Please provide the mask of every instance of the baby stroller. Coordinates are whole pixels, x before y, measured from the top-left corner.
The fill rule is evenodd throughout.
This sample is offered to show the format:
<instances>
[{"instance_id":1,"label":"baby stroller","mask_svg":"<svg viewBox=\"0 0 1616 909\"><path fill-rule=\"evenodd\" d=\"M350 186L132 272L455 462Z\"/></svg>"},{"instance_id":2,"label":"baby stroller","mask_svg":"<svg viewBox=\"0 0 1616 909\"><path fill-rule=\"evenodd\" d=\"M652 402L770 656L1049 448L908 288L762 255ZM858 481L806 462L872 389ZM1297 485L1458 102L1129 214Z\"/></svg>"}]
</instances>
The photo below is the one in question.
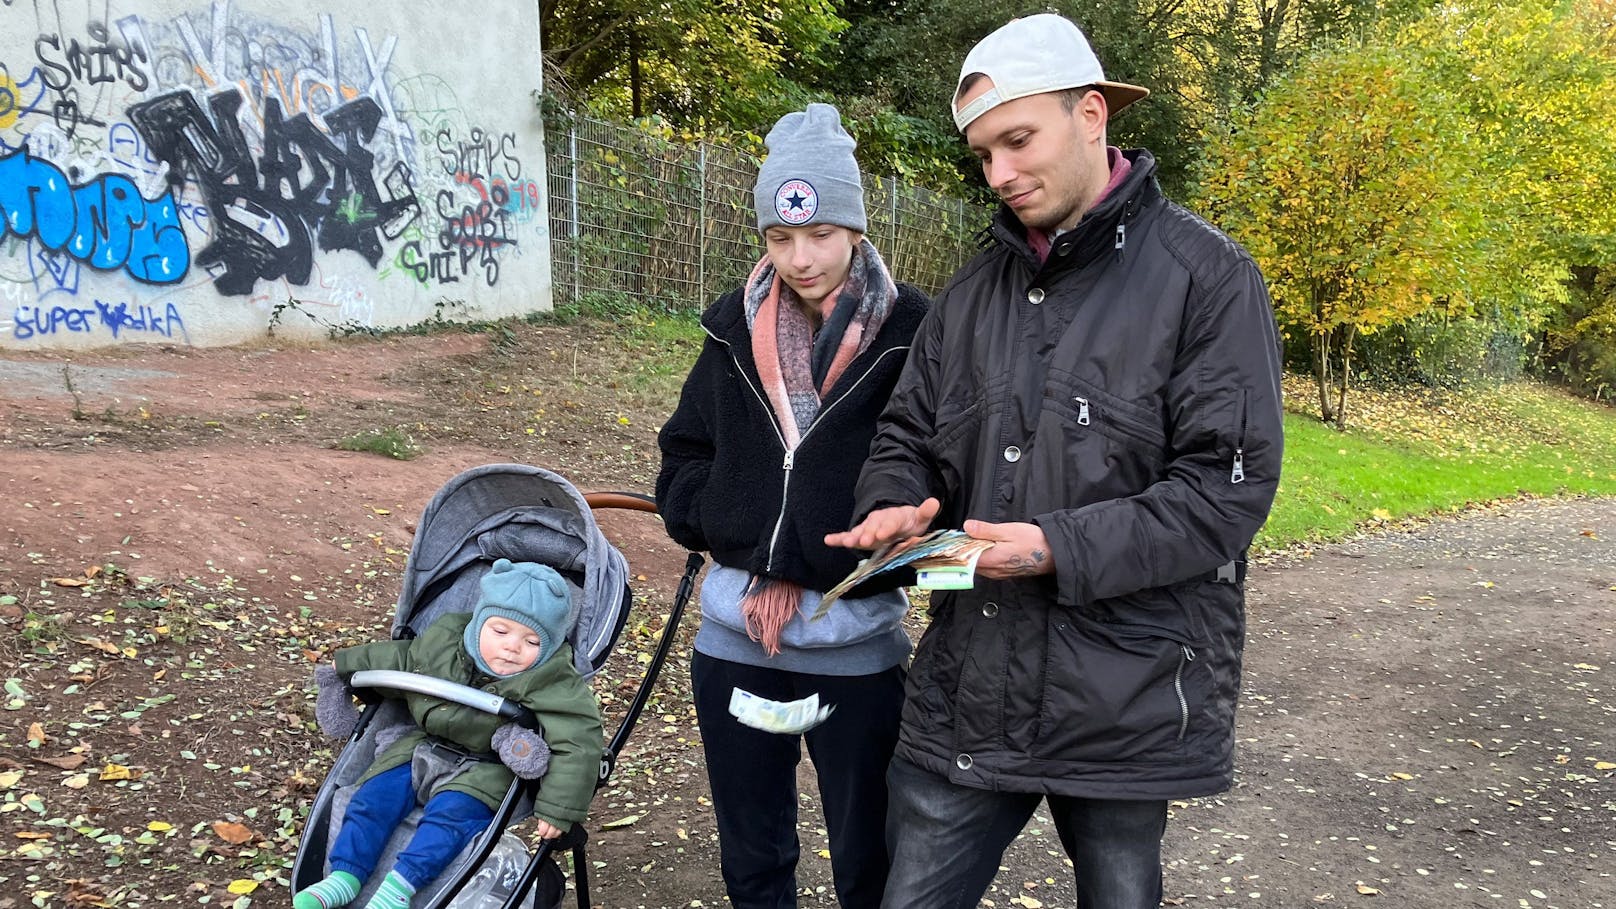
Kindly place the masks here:
<instances>
[{"instance_id":1,"label":"baby stroller","mask_svg":"<svg viewBox=\"0 0 1616 909\"><path fill-rule=\"evenodd\" d=\"M393 639L414 638L444 614L472 611L482 575L499 558L547 563L567 579L581 608L569 638L580 674L589 679L603 667L624 626L632 601L626 561L597 528L592 508L620 508L655 513L654 499L631 493L581 494L560 475L540 468L514 464L495 464L469 469L446 483L423 510L407 564L392 629ZM565 879L552 853L571 849L579 907L589 908L585 828L583 824L532 851L508 828L530 815L533 796L542 782L515 779L486 831L477 836L435 882L415 894L414 909L552 909L560 904ZM367 705L313 802L293 867L293 893L325 877L328 852L358 780L379 751L414 724L401 699L381 696L386 690L426 693L537 728L536 720L526 708L480 690L405 672L368 671L356 673L350 681ZM596 787L605 783L647 700L667 656L703 558L692 553L653 658L623 721L605 748ZM377 868L386 869L408 841L421 810L417 808L394 833ZM364 905L382 874L369 881L354 905Z\"/></svg>"}]
</instances>

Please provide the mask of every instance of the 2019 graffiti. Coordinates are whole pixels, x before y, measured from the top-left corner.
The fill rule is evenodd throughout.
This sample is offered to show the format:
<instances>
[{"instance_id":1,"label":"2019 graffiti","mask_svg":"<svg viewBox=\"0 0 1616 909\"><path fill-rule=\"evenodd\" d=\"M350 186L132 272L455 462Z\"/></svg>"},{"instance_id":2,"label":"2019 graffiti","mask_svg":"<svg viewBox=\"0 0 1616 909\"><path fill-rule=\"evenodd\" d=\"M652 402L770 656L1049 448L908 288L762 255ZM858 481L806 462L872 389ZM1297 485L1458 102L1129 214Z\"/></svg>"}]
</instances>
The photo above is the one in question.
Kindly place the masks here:
<instances>
[{"instance_id":1,"label":"2019 graffiti","mask_svg":"<svg viewBox=\"0 0 1616 909\"><path fill-rule=\"evenodd\" d=\"M24 12L7 9L7 34L0 41L0 116L0 302L12 314L10 339L37 340L76 334L189 338L179 311L203 288L257 314L267 296L295 294L367 323L401 297L382 289L396 283L411 306L421 292L410 286L465 282L494 287L505 273L528 275L516 262L544 209L544 168L524 167L517 132L499 129L463 109L451 75L401 71L408 53L396 35L340 21L345 12L308 14L304 21L283 21L260 4L197 0L189 12L155 15L126 0L80 8L54 0L35 0L33 28L22 28ZM177 303L104 302L123 293L111 281L164 286Z\"/></svg>"},{"instance_id":2,"label":"2019 graffiti","mask_svg":"<svg viewBox=\"0 0 1616 909\"><path fill-rule=\"evenodd\" d=\"M119 174L106 174L74 187L66 174L50 162L32 158L26 147L0 158L0 239L9 234L36 238L48 251L64 250L74 258L102 270L122 269L141 283L168 284L181 280L189 269L190 253L171 193L150 200L143 198L133 182Z\"/></svg>"}]
</instances>

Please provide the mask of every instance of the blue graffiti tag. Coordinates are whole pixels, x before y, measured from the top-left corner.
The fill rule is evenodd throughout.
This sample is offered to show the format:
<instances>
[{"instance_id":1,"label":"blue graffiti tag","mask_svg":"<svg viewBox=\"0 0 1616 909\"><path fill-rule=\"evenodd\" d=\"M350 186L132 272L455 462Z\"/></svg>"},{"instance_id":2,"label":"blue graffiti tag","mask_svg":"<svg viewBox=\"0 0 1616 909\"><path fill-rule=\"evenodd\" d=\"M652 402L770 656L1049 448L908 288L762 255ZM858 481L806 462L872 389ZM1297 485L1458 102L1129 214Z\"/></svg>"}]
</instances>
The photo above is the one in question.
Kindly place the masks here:
<instances>
[{"instance_id":1,"label":"blue graffiti tag","mask_svg":"<svg viewBox=\"0 0 1616 909\"><path fill-rule=\"evenodd\" d=\"M173 302L167 302L161 315L153 305L140 304L131 311L131 305L125 302L109 303L96 299L93 307L36 306L22 305L17 307L13 320L13 336L20 341L61 333L92 333L99 327L109 330L116 340L124 332L149 332L171 340L177 336L189 344L190 340L181 314Z\"/></svg>"},{"instance_id":2,"label":"blue graffiti tag","mask_svg":"<svg viewBox=\"0 0 1616 909\"><path fill-rule=\"evenodd\" d=\"M190 251L171 191L150 201L143 198L133 182L120 174L105 174L76 188L56 165L28 154L26 146L0 158L0 239L10 233L23 237L36 237L45 248L54 251L65 249L73 257L102 270L124 269L134 280L155 285L179 282L190 268Z\"/></svg>"}]
</instances>

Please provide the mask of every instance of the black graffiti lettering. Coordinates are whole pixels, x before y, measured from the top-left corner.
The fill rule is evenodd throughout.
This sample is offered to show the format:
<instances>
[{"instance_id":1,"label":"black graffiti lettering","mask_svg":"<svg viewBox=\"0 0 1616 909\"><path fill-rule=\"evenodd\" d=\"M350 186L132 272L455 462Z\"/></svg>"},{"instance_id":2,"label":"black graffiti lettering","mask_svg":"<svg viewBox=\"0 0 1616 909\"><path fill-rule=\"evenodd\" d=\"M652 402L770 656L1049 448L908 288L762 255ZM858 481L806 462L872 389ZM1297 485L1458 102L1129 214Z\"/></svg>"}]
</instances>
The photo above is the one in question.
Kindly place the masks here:
<instances>
[{"instance_id":1,"label":"black graffiti lettering","mask_svg":"<svg viewBox=\"0 0 1616 909\"><path fill-rule=\"evenodd\" d=\"M144 91L151 83L144 66L149 60L146 49L110 34L103 22L90 22L87 27L88 43L73 39L64 43L62 36L57 34L40 34L36 39L35 50L45 85L61 93L76 81L94 85L121 81L137 92Z\"/></svg>"},{"instance_id":2,"label":"black graffiti lettering","mask_svg":"<svg viewBox=\"0 0 1616 909\"><path fill-rule=\"evenodd\" d=\"M520 178L521 164L515 155L516 138L514 133L506 133L496 137L477 127L472 127L467 140L457 142L449 129L440 129L434 139L446 174L462 182L471 182L474 178L492 178L496 166L503 168L508 179L515 180Z\"/></svg>"},{"instance_id":3,"label":"black graffiti lettering","mask_svg":"<svg viewBox=\"0 0 1616 909\"><path fill-rule=\"evenodd\" d=\"M421 259L422 253L420 242L412 240L404 244L400 250L398 258L399 265L410 272L418 283L427 283L430 273L429 264Z\"/></svg>"},{"instance_id":4,"label":"black graffiti lettering","mask_svg":"<svg viewBox=\"0 0 1616 909\"><path fill-rule=\"evenodd\" d=\"M315 243L322 250L354 250L374 268L382 258L381 236L397 237L420 213L407 168L395 167L385 182L392 196L383 199L373 178L374 156L365 145L373 138L383 113L373 98L360 97L326 113L329 135L318 130L306 113L285 119L278 98L265 99L263 151L255 162L236 117L243 100L238 90L228 89L209 97L209 116L189 93L178 91L131 107L128 116L157 158L168 163L180 180L191 174L208 206L215 237L195 260L215 276L216 289L224 295L248 295L259 279L283 278L297 286L308 283Z\"/></svg>"},{"instance_id":5,"label":"black graffiti lettering","mask_svg":"<svg viewBox=\"0 0 1616 909\"><path fill-rule=\"evenodd\" d=\"M457 283L461 276L454 271L454 260L455 256L453 252L440 252L431 254L430 259L432 277L436 278L440 284Z\"/></svg>"},{"instance_id":6,"label":"black graffiti lettering","mask_svg":"<svg viewBox=\"0 0 1616 909\"><path fill-rule=\"evenodd\" d=\"M499 276L498 250L516 244L509 231L509 214L487 201L456 207L454 193L442 189L437 197L437 213L443 223L438 239L440 249L457 253L460 274L469 274L473 267L480 266L484 269L484 278L488 286L495 286Z\"/></svg>"}]
</instances>

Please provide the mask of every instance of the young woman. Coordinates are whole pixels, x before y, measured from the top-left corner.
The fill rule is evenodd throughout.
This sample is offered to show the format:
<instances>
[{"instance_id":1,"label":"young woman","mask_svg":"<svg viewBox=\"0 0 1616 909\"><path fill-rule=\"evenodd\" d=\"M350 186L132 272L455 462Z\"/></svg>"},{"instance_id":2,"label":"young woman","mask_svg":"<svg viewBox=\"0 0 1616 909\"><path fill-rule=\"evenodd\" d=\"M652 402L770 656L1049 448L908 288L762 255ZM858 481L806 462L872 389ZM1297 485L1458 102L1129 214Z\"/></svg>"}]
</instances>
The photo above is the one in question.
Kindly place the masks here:
<instances>
[{"instance_id":1,"label":"young woman","mask_svg":"<svg viewBox=\"0 0 1616 909\"><path fill-rule=\"evenodd\" d=\"M709 552L714 562L701 586L701 621L692 662L692 683L720 838L722 871L730 900L737 909L795 907L798 854L796 769L804 736L818 776L837 895L842 907L878 907L887 873L885 772L896 741L910 641L899 624L908 604L902 590L864 586L810 624L821 594L855 568L857 553L824 546L823 537L851 525L854 486L884 406L929 301L914 287L895 284L865 232L866 218L854 143L831 105L815 104L781 118L766 138L768 151L755 187L755 204L766 253L744 285L716 300L701 319L708 339L659 438L663 459L656 490L659 508L672 539L692 550ZM830 716L803 734L766 732L742 723L729 710L736 691L787 703L816 695Z\"/></svg>"}]
</instances>

